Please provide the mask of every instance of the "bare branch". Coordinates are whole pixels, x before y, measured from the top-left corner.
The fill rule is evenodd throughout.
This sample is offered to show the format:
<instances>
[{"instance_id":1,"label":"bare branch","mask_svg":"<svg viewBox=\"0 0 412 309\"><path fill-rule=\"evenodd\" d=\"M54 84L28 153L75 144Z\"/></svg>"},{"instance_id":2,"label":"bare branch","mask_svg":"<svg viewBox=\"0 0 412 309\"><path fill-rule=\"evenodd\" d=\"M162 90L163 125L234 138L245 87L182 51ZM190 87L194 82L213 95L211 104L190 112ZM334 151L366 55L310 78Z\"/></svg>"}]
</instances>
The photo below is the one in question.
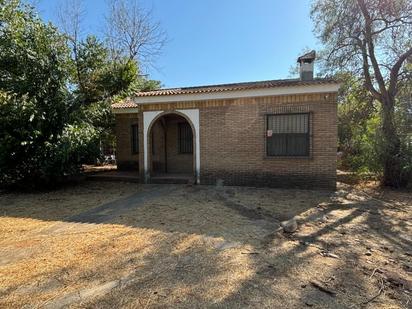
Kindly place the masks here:
<instances>
[{"instance_id":1,"label":"bare branch","mask_svg":"<svg viewBox=\"0 0 412 309\"><path fill-rule=\"evenodd\" d=\"M82 26L83 20L85 13L82 0L60 0L59 4L58 2L57 13L58 25L67 36L72 44L77 44L82 36Z\"/></svg>"},{"instance_id":2,"label":"bare branch","mask_svg":"<svg viewBox=\"0 0 412 309\"><path fill-rule=\"evenodd\" d=\"M58 22L61 28L66 35L72 47L73 56L76 68L77 82L80 90L84 89L83 88L83 83L78 63L79 57L78 53L79 47L79 43L81 39L82 35L82 23L85 13L82 0L61 0L58 7L57 14Z\"/></svg>"},{"instance_id":3,"label":"bare branch","mask_svg":"<svg viewBox=\"0 0 412 309\"><path fill-rule=\"evenodd\" d=\"M167 40L166 34L158 22L154 22L152 16L152 11L144 8L140 6L137 0L109 0L109 14L106 19L107 27L106 34L112 53L112 57L116 58L122 56L135 60L144 65L153 65L153 61L161 52Z\"/></svg>"},{"instance_id":4,"label":"bare branch","mask_svg":"<svg viewBox=\"0 0 412 309\"><path fill-rule=\"evenodd\" d=\"M411 48L401 55L390 71L389 92L392 96L395 96L397 92L397 88L399 73L400 70L405 61L410 57L412 57L412 46Z\"/></svg>"}]
</instances>

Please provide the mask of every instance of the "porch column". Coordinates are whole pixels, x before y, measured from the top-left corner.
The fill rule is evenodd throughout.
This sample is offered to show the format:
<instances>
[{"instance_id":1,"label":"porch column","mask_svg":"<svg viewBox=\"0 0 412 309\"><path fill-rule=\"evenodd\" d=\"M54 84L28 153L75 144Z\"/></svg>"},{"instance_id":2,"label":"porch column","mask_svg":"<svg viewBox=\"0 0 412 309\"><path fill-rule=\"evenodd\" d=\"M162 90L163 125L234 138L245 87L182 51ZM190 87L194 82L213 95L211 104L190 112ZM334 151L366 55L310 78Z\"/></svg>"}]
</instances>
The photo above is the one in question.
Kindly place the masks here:
<instances>
[{"instance_id":1,"label":"porch column","mask_svg":"<svg viewBox=\"0 0 412 309\"><path fill-rule=\"evenodd\" d=\"M152 122L156 117L157 116L163 112L164 111L150 111L146 112L143 112L143 129L144 158L144 182L147 184L150 176L150 171L148 165L148 132L150 125Z\"/></svg>"},{"instance_id":2,"label":"porch column","mask_svg":"<svg viewBox=\"0 0 412 309\"><path fill-rule=\"evenodd\" d=\"M195 132L195 169L196 183L200 185L200 127L199 114L199 110L197 109L184 109L180 110L175 110L187 116L188 118L192 123L194 127Z\"/></svg>"}]
</instances>

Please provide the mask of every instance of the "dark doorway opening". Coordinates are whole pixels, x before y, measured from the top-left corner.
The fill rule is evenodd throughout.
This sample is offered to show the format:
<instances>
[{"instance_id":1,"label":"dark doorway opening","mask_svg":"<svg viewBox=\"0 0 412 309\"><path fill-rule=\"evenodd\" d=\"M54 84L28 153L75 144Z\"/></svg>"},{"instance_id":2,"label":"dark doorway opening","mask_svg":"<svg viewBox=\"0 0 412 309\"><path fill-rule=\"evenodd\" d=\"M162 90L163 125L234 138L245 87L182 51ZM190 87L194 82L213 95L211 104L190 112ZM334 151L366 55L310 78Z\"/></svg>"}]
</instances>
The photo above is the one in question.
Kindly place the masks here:
<instances>
[{"instance_id":1,"label":"dark doorway opening","mask_svg":"<svg viewBox=\"0 0 412 309\"><path fill-rule=\"evenodd\" d=\"M193 130L190 124L184 117L177 114L167 114L157 119L150 129L149 136L150 143L149 148L151 158L150 163L151 173L152 177L167 176L171 177L175 176L178 177L193 176L194 166L194 155Z\"/></svg>"}]
</instances>

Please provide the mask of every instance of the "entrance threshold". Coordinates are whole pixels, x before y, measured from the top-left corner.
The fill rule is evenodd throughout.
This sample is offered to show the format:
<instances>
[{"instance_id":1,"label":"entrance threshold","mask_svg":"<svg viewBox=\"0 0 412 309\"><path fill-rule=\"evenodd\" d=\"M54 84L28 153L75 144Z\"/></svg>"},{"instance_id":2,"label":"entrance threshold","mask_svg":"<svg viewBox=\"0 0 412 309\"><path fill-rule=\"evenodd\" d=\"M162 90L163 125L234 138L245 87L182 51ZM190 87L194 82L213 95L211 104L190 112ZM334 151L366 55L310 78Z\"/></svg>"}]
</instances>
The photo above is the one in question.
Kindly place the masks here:
<instances>
[{"instance_id":1,"label":"entrance threshold","mask_svg":"<svg viewBox=\"0 0 412 309\"><path fill-rule=\"evenodd\" d=\"M162 173L158 173L150 177L150 183L157 184L193 184L195 183L195 179L193 175L189 174L184 174Z\"/></svg>"}]
</instances>

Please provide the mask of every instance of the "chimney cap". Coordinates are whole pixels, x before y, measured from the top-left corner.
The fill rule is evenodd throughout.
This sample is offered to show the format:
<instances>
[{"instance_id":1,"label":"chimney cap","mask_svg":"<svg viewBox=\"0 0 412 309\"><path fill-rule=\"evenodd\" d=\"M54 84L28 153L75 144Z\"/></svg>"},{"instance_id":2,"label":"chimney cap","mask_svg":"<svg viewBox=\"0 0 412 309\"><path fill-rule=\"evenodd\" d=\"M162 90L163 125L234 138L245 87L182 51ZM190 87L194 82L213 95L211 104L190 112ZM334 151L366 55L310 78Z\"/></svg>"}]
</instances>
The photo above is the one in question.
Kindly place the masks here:
<instances>
[{"instance_id":1,"label":"chimney cap","mask_svg":"<svg viewBox=\"0 0 412 309\"><path fill-rule=\"evenodd\" d=\"M313 50L309 52L299 57L298 56L297 62L300 63L304 62L305 63L310 63L314 61L316 57L316 53L315 50Z\"/></svg>"}]
</instances>

